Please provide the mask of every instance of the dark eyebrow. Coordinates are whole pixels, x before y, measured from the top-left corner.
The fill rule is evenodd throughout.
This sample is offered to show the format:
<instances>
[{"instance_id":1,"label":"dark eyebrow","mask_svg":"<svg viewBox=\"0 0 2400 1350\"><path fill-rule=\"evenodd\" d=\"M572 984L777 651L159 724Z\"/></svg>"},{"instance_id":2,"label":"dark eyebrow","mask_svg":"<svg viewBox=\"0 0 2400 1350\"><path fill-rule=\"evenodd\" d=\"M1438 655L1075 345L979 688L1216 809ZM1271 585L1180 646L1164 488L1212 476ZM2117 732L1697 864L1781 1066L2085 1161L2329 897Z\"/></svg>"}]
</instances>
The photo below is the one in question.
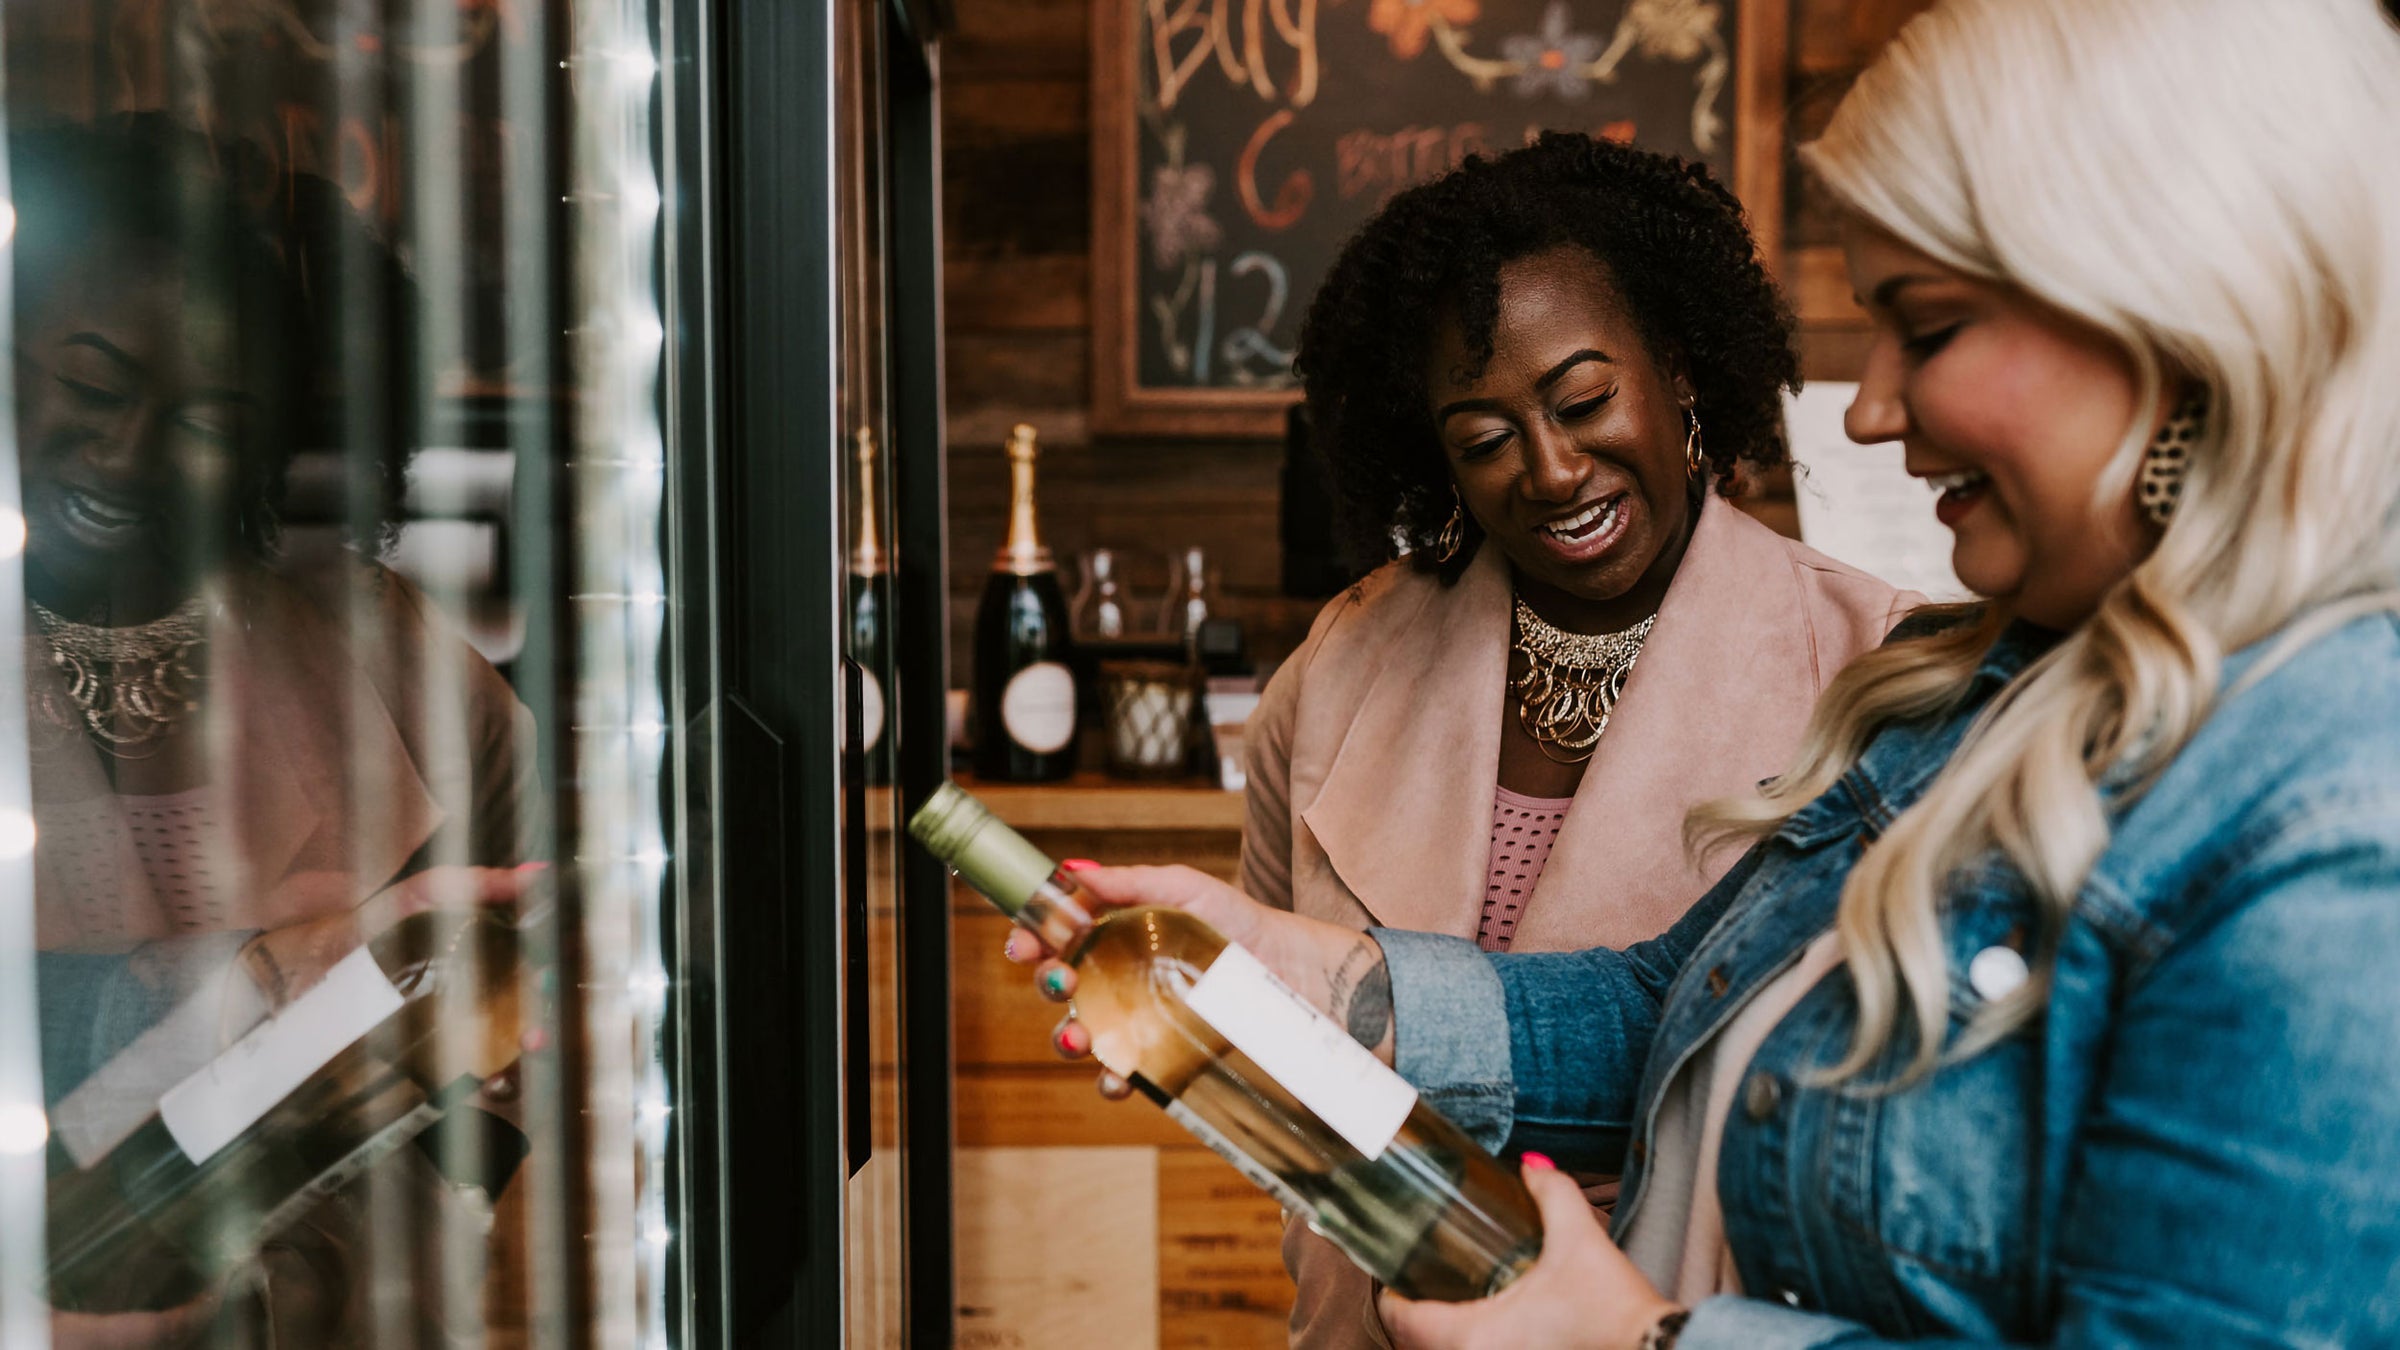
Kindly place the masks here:
<instances>
[{"instance_id":1,"label":"dark eyebrow","mask_svg":"<svg viewBox=\"0 0 2400 1350\"><path fill-rule=\"evenodd\" d=\"M1538 378L1534 386L1537 391L1547 391L1577 365L1590 361L1614 364L1613 358L1596 349L1584 348L1570 355L1557 363ZM1437 426L1456 413L1475 411L1502 411L1502 403L1493 399L1466 399L1452 402L1441 406L1435 414Z\"/></svg>"},{"instance_id":2,"label":"dark eyebrow","mask_svg":"<svg viewBox=\"0 0 2400 1350\"><path fill-rule=\"evenodd\" d=\"M1577 365L1589 361L1613 364L1613 359L1597 349L1585 348L1576 352L1557 363L1535 381L1536 391L1546 390L1555 384Z\"/></svg>"},{"instance_id":3,"label":"dark eyebrow","mask_svg":"<svg viewBox=\"0 0 2400 1350\"><path fill-rule=\"evenodd\" d=\"M1927 274L1903 273L1886 278L1876 285L1867 301L1869 307L1888 308L1900 292L1912 285L1933 283L1941 279Z\"/></svg>"},{"instance_id":4,"label":"dark eyebrow","mask_svg":"<svg viewBox=\"0 0 2400 1350\"><path fill-rule=\"evenodd\" d=\"M63 339L62 346L84 346L99 351L136 374L145 373L143 364L97 333L89 332L80 332Z\"/></svg>"}]
</instances>

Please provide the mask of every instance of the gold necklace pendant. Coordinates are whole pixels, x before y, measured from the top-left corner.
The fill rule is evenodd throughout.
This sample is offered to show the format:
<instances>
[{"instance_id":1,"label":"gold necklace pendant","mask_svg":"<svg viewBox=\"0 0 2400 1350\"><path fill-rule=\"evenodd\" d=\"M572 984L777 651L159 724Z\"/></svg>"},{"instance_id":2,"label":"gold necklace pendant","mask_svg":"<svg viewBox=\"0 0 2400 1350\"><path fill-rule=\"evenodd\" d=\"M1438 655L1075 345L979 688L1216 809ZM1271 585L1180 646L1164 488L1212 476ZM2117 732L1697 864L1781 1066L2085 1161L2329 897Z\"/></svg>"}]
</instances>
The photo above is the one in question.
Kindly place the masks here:
<instances>
[{"instance_id":1,"label":"gold necklace pendant","mask_svg":"<svg viewBox=\"0 0 2400 1350\"><path fill-rule=\"evenodd\" d=\"M193 659L205 638L203 602L196 596L162 618L134 627L112 628L73 622L35 602L31 607L51 652L50 662L61 674L77 721L108 753L120 757L168 734L185 715L199 707L192 694L201 677Z\"/></svg>"},{"instance_id":2,"label":"gold necklace pendant","mask_svg":"<svg viewBox=\"0 0 2400 1350\"><path fill-rule=\"evenodd\" d=\"M1515 601L1516 637L1511 646L1526 661L1526 673L1511 683L1518 695L1518 723L1546 758L1561 764L1583 763L1594 754L1655 619L1655 614L1629 629L1605 635L1571 634L1543 621L1521 597Z\"/></svg>"}]
</instances>

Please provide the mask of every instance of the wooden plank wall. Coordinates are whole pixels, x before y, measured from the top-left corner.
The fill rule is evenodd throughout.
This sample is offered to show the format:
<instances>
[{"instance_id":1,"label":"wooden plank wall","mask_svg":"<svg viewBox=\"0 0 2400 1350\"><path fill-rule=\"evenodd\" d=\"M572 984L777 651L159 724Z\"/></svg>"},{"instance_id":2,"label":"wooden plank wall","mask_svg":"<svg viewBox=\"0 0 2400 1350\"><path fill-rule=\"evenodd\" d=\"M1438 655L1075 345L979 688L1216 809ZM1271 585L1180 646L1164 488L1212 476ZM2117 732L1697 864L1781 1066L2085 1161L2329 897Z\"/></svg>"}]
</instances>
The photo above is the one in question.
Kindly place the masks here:
<instances>
[{"instance_id":1,"label":"wooden plank wall","mask_svg":"<svg viewBox=\"0 0 2400 1350\"><path fill-rule=\"evenodd\" d=\"M953 684L965 684L973 607L1005 526L1007 479L1002 447L1009 426L1029 420L1043 432L1042 518L1049 541L1069 563L1088 546L1201 544L1219 564L1227 608L1250 629L1254 650L1271 662L1298 643L1317 605L1279 597L1280 554L1276 536L1280 444L1182 440L1094 443L1089 435L1090 71L1088 0L954 0L955 23L943 43L945 287L950 450ZM1787 164L1783 275L1801 319L1805 372L1812 378L1849 378L1863 349L1863 322L1849 299L1828 210L1794 164ZM1792 0L1789 144L1813 137L1863 61L1928 0ZM1788 481L1766 483L1751 509L1780 529L1797 531Z\"/></svg>"},{"instance_id":2,"label":"wooden plank wall","mask_svg":"<svg viewBox=\"0 0 2400 1350\"><path fill-rule=\"evenodd\" d=\"M951 478L953 683L964 683L973 607L1006 521L1005 432L1017 421L1043 429L1042 512L1048 540L1066 559L1093 545L1203 545L1219 562L1228 608L1250 626L1254 648L1273 659L1297 643L1317 605L1280 598L1276 517L1281 445L1215 441L1093 442L1088 433L1089 67L1087 0L954 0L956 24L944 41L945 243ZM1046 1045L1056 1014L999 955L1006 924L974 895L955 896L961 1346L1258 1347L1282 1345L1290 1295L1280 1264L1277 1207L1146 1105L1099 1100L1086 1067L1059 1064ZM1783 277L1801 317L1804 364L1811 379L1852 377L1863 346L1827 207L1788 164ZM1928 0L1793 0L1789 140L1813 137L1862 63ZM1230 877L1239 843L1231 827L1082 829L1023 822L1050 856L1185 862ZM1788 483L1770 484L1750 508L1782 529L1795 528ZM1104 1174L1117 1188L1106 1201L1078 1195ZM1054 1315L1061 1298L1080 1307L1072 1319Z\"/></svg>"}]
</instances>

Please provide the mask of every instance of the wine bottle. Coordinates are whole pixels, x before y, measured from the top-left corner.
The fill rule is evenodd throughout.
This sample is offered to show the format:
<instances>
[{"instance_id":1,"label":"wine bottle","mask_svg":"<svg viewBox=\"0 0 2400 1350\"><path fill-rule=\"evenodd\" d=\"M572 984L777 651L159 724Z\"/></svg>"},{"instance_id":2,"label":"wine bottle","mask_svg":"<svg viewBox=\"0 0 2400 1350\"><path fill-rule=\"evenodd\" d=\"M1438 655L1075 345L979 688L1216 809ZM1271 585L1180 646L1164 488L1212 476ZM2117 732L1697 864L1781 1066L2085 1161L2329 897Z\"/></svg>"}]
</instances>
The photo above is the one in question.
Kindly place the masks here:
<instances>
[{"instance_id":1,"label":"wine bottle","mask_svg":"<svg viewBox=\"0 0 2400 1350\"><path fill-rule=\"evenodd\" d=\"M1075 1013L1091 1033L1094 1056L1384 1284L1410 1298L1461 1301L1495 1294L1533 1262L1542 1244L1537 1209L1516 1174L1479 1147L1343 1029L1278 981L1257 959L1190 914L1169 908L1099 909L1073 878L954 785L943 785L910 821L911 835L1078 971Z\"/></svg>"},{"instance_id":2,"label":"wine bottle","mask_svg":"<svg viewBox=\"0 0 2400 1350\"><path fill-rule=\"evenodd\" d=\"M881 679L888 666L889 567L880 541L875 436L871 427L859 427L854 436L858 511L848 570L849 654L862 671L860 725L868 785L881 786L890 782L891 756L886 730L888 703Z\"/></svg>"},{"instance_id":3,"label":"wine bottle","mask_svg":"<svg viewBox=\"0 0 2400 1350\"><path fill-rule=\"evenodd\" d=\"M1051 552L1040 540L1035 511L1035 430L1023 423L1014 428L1007 447L1013 488L1007 537L995 560L978 610L975 639L975 773L993 781L1046 781L1067 777L1075 768L1077 687L1070 665L1069 613Z\"/></svg>"},{"instance_id":4,"label":"wine bottle","mask_svg":"<svg viewBox=\"0 0 2400 1350\"><path fill-rule=\"evenodd\" d=\"M332 967L321 980L163 1096L155 1113L91 1166L51 1179L47 1205L49 1302L59 1310L118 1311L169 1306L196 1296L254 1255L262 1243L428 1128L520 1056L518 934L507 913L484 909L430 911L405 918Z\"/></svg>"}]
</instances>

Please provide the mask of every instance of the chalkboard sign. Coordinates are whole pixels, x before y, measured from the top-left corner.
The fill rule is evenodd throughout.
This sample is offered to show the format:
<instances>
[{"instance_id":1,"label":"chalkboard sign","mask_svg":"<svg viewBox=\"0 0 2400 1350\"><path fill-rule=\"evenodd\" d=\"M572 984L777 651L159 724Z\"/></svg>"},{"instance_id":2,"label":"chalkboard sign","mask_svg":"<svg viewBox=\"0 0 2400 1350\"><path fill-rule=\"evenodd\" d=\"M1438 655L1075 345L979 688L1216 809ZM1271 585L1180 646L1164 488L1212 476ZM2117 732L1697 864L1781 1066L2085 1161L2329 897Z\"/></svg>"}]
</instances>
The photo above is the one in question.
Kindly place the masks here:
<instances>
[{"instance_id":1,"label":"chalkboard sign","mask_svg":"<svg viewBox=\"0 0 2400 1350\"><path fill-rule=\"evenodd\" d=\"M1103 434L1278 436L1295 389L1290 356L1306 306L1346 238L1393 193L1447 171L1471 154L1500 152L1551 128L1609 136L1709 163L1745 200L1766 257L1773 261L1781 207L1781 130L1787 0L1094 0L1094 431Z\"/></svg>"}]
</instances>

